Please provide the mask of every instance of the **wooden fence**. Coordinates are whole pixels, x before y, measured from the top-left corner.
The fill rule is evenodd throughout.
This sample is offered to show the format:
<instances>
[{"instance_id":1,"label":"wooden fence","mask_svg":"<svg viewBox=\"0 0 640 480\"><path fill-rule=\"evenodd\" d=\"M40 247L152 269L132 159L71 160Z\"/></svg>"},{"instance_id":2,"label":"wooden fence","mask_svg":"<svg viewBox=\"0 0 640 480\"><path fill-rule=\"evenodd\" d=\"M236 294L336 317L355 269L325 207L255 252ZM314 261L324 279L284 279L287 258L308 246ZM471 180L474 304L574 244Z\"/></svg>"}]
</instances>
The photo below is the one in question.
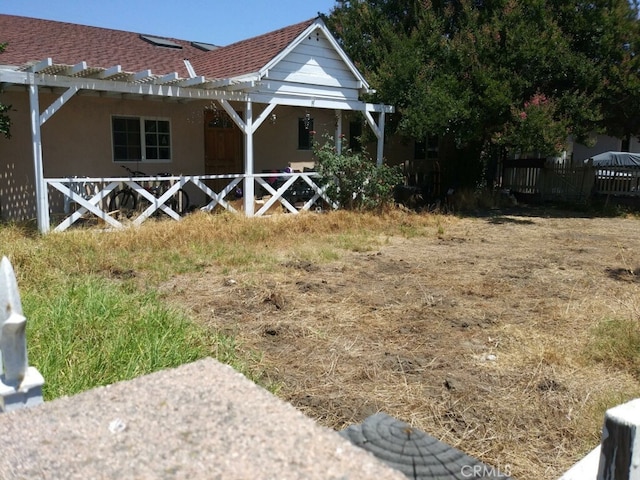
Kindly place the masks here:
<instances>
[{"instance_id":1,"label":"wooden fence","mask_svg":"<svg viewBox=\"0 0 640 480\"><path fill-rule=\"evenodd\" d=\"M503 165L501 187L507 189L516 194L524 194L539 200L555 200L579 202L583 202L596 195L609 197L613 196L631 198L635 197L640 199L640 169L629 167L594 167L591 163L571 164L556 164L548 163L543 159L521 159L505 161Z\"/></svg>"},{"instance_id":2,"label":"wooden fence","mask_svg":"<svg viewBox=\"0 0 640 480\"><path fill-rule=\"evenodd\" d=\"M606 195L629 196L635 196L640 197L640 169L625 167L607 167L606 169L602 168L595 169L595 175L594 192L600 194Z\"/></svg>"},{"instance_id":3,"label":"wooden fence","mask_svg":"<svg viewBox=\"0 0 640 480\"><path fill-rule=\"evenodd\" d=\"M512 193L529 195L540 200L556 200L582 202L587 200L594 193L598 193L596 179L597 170L590 164L577 165L567 164L551 164L542 159L521 159L505 161L503 165L502 178L502 188L511 190Z\"/></svg>"}]
</instances>

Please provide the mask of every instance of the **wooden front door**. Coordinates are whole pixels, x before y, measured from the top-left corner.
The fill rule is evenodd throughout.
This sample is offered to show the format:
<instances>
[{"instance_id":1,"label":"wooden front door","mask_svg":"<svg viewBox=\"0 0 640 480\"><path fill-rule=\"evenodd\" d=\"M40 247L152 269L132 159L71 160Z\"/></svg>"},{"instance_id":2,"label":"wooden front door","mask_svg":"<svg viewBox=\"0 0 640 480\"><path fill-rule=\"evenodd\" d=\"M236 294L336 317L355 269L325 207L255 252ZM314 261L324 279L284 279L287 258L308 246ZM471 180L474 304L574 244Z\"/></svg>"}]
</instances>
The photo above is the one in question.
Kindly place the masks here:
<instances>
[{"instance_id":1,"label":"wooden front door","mask_svg":"<svg viewBox=\"0 0 640 480\"><path fill-rule=\"evenodd\" d=\"M242 135L240 130L226 112L220 111L205 111L204 119L205 139L205 174L239 174L243 172ZM212 182L210 186L219 191L227 185L230 180L217 180Z\"/></svg>"}]
</instances>

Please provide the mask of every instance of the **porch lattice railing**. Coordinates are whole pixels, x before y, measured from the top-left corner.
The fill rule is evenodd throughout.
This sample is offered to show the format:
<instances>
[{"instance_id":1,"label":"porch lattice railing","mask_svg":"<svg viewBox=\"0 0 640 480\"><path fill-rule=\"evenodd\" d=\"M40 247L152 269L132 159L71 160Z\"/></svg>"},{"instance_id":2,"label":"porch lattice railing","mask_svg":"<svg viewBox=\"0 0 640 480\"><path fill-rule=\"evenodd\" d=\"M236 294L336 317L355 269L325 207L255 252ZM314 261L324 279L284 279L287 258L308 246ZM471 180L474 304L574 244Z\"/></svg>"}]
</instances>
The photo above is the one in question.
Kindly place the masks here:
<instances>
[{"instance_id":1,"label":"porch lattice railing","mask_svg":"<svg viewBox=\"0 0 640 480\"><path fill-rule=\"evenodd\" d=\"M198 192L204 192L205 203L192 201L192 205L204 211L212 211L217 205L229 211L237 211L228 197L243 187L245 179L252 179L264 195L256 205L254 216L264 216L278 203L287 211L294 214L327 205L334 209L338 206L325 195L325 187L317 184L318 174L313 172L303 173L272 173L254 174L202 175L111 177L83 177L49 178L45 179L51 204L53 193L58 192L62 195L60 202L65 208L59 208L65 212L61 221L54 227L54 231L63 231L81 219L89 217L97 218L114 228L121 228L128 224L139 225L158 212L163 212L175 220L180 220L183 215L177 211L170 201L179 190L187 187L191 197L202 196ZM126 186L131 189L138 198L146 200L144 208L131 212L131 216L125 219L117 210L109 211L110 197ZM150 184L164 186L156 191L163 192L157 196L149 188ZM218 191L210 187L207 182L225 186Z\"/></svg>"}]
</instances>

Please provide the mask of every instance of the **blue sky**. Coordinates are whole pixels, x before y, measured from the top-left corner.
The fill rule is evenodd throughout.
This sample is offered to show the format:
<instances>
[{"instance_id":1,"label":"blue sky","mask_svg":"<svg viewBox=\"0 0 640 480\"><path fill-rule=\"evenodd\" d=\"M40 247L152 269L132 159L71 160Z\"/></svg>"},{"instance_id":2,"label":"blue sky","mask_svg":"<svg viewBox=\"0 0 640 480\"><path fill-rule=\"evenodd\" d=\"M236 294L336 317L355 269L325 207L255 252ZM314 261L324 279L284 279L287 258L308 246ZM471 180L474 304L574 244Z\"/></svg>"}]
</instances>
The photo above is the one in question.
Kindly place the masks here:
<instances>
[{"instance_id":1,"label":"blue sky","mask_svg":"<svg viewBox=\"0 0 640 480\"><path fill-rule=\"evenodd\" d=\"M315 17L318 12L328 13L335 4L334 0L232 0L228 1L208 0L169 1L163 0L106 0L99 2L95 0L0 0L0 13L48 19L155 35L225 45Z\"/></svg>"}]
</instances>

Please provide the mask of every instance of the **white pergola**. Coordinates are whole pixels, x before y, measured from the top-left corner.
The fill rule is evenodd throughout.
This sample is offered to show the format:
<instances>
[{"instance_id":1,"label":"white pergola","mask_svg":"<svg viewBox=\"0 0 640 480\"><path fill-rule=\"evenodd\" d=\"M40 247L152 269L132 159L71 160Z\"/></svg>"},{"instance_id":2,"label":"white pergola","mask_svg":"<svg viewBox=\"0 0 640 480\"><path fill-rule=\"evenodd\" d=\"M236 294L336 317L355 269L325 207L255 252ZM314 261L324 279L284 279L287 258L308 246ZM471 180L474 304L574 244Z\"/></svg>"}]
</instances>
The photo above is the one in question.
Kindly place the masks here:
<instances>
[{"instance_id":1,"label":"white pergola","mask_svg":"<svg viewBox=\"0 0 640 480\"><path fill-rule=\"evenodd\" d=\"M336 147L340 149L339 141L342 131L342 111L361 111L377 139L377 163L383 162L385 114L395 111L391 106L319 95L297 95L259 92L255 88L261 79L224 80L212 79L194 75L188 78L180 78L178 74L155 75L149 70L138 72L126 72L118 65L109 68L91 67L85 61L75 65L57 64L50 58L34 64L26 69L0 67L0 85L21 86L29 91L30 116L38 228L43 233L49 231L50 225L47 185L53 185L89 211L116 227L122 225L96 206L98 202L105 199L124 179L118 178L101 180L113 180L90 202L77 197L59 181L48 181L44 178L41 127L75 95L94 94L148 99L160 97L180 102L202 100L215 101L226 111L243 133L244 141L244 209L246 216L256 215L254 205L255 181L265 184L254 171L253 135L276 107L280 105L334 110L336 115ZM192 181L213 198L214 202L226 207L223 192L213 192L202 182L202 178L190 177L177 177L179 186ZM41 112L39 94L41 90L54 93L59 96ZM244 104L244 119L237 114L230 101ZM323 196L323 190L313 183L318 198ZM258 114L254 114L255 104L265 105ZM270 190L278 196L271 203L284 200L278 197L283 192ZM179 215L171 215L166 206L159 206L177 220ZM194 71L185 59L189 71ZM293 207L284 205L293 212Z\"/></svg>"}]
</instances>

